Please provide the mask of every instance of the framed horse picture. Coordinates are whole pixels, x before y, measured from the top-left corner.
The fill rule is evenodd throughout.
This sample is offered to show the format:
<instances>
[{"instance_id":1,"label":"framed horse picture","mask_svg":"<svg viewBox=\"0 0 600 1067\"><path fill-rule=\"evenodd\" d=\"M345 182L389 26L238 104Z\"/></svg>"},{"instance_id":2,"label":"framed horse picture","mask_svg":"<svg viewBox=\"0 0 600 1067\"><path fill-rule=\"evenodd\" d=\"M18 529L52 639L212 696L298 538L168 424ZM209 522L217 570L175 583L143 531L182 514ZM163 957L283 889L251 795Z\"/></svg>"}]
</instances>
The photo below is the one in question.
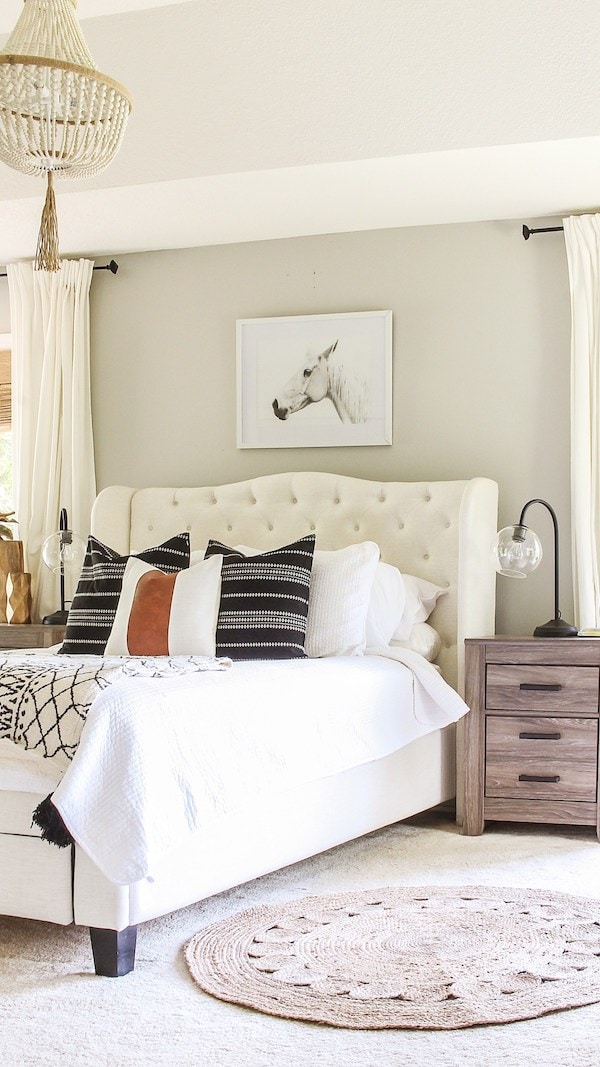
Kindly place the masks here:
<instances>
[{"instance_id":1,"label":"framed horse picture","mask_svg":"<svg viewBox=\"0 0 600 1067\"><path fill-rule=\"evenodd\" d=\"M246 319L237 320L237 448L263 448L392 445L392 311L385 311Z\"/></svg>"}]
</instances>

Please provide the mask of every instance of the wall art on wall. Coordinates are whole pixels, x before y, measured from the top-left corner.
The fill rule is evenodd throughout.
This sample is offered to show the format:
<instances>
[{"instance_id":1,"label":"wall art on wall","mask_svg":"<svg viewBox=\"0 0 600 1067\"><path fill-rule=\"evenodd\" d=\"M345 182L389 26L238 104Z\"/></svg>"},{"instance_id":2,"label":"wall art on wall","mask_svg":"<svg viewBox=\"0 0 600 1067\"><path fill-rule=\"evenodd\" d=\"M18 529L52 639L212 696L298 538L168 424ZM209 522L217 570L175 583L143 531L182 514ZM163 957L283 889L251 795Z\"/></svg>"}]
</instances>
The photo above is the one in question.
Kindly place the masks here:
<instances>
[{"instance_id":1,"label":"wall art on wall","mask_svg":"<svg viewBox=\"0 0 600 1067\"><path fill-rule=\"evenodd\" d=\"M237 320L237 447L242 448L262 448L391 445L392 438L392 311L378 311Z\"/></svg>"}]
</instances>

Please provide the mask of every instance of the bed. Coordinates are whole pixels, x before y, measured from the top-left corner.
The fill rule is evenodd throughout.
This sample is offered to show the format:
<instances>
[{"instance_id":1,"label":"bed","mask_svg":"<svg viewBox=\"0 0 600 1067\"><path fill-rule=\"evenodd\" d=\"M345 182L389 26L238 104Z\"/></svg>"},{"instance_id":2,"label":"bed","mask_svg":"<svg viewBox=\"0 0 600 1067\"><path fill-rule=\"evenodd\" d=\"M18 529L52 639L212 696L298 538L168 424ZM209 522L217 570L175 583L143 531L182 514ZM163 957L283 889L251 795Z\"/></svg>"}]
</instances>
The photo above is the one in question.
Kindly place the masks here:
<instances>
[{"instance_id":1,"label":"bed","mask_svg":"<svg viewBox=\"0 0 600 1067\"><path fill-rule=\"evenodd\" d=\"M90 928L96 974L119 976L133 969L139 924L455 798L456 761L461 759L459 696L464 693L464 638L494 633L495 573L489 554L497 519L497 485L487 478L429 483L378 482L324 473L294 472L205 488L107 488L98 495L92 514L92 535L124 559L185 533L190 544L192 572L214 544L241 549L241 559L264 560L291 544L312 542L313 582L319 553L321 573L342 550L354 558L364 544L377 545L377 561L438 590L420 617L436 638L427 658L408 641L337 648L337 654L294 655L274 660L268 654L230 659L226 643L210 661L211 668L180 677L116 681L94 697L75 758L40 754L39 745L24 746L22 737L0 740L0 913ZM111 823L97 768L103 766L112 804L128 805L128 782L141 767L145 802L157 825L137 825L145 851L138 865L128 863L129 838L116 842L138 815ZM113 744L111 714L118 721L124 691L137 699L133 715L142 739L135 751L120 743L114 759L95 746ZM31 814L51 795L72 832L69 847L59 848L44 839ZM177 751L188 773L219 780L210 793L198 781L182 812L168 806L165 767L178 779ZM241 742L242 750L216 776L209 761L213 747ZM224 698L226 708L209 736L196 710L199 691L206 722L213 703ZM399 735L399 693L413 700L409 732ZM453 689L448 717L437 721L436 686ZM187 739L156 737L166 716ZM255 719L247 711L253 691L259 694ZM222 564L221 583L228 557L214 549ZM63 652L62 662L70 666L76 657ZM98 824L92 845L84 837ZM124 578L118 610L126 598Z\"/></svg>"}]
</instances>

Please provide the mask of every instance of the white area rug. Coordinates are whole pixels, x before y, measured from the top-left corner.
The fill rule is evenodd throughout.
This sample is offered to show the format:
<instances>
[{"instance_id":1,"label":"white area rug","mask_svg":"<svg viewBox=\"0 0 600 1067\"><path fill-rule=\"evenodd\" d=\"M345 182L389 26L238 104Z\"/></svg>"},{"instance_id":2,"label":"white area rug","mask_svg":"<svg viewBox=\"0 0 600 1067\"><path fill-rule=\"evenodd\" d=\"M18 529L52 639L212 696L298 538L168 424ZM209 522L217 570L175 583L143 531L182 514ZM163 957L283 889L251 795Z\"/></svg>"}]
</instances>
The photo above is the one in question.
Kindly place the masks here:
<instances>
[{"instance_id":1,"label":"white area rug","mask_svg":"<svg viewBox=\"0 0 600 1067\"><path fill-rule=\"evenodd\" d=\"M379 832L139 928L136 971L121 979L97 978L93 972L87 931L10 918L0 919L0 1061L3 1067L122 1067L150 1065L169 1067L445 1067L595 1067L599 1064L600 1004L510 1024L449 1031L370 1031L346 1030L272 1017L203 994L189 975L182 948L201 928L260 903L275 904L306 895L364 890L383 886L464 885L533 887L600 899L600 847L591 829L490 827L482 837L463 837L450 819L422 818Z\"/></svg>"}]
</instances>

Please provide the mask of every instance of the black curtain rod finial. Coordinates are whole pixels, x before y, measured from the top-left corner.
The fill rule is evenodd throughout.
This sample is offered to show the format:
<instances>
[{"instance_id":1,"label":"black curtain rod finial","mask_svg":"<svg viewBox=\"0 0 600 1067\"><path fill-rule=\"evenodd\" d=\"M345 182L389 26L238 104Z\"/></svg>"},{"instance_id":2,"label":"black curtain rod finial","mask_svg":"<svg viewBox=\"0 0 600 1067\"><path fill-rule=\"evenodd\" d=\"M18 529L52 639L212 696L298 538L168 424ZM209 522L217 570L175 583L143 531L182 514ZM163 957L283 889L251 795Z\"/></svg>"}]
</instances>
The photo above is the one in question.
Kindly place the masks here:
<instances>
[{"instance_id":1,"label":"black curtain rod finial","mask_svg":"<svg viewBox=\"0 0 600 1067\"><path fill-rule=\"evenodd\" d=\"M540 233L561 232L565 229L563 226L546 227L536 228L531 228L525 224L522 225L522 235L525 240L529 240L530 236Z\"/></svg>"}]
</instances>

